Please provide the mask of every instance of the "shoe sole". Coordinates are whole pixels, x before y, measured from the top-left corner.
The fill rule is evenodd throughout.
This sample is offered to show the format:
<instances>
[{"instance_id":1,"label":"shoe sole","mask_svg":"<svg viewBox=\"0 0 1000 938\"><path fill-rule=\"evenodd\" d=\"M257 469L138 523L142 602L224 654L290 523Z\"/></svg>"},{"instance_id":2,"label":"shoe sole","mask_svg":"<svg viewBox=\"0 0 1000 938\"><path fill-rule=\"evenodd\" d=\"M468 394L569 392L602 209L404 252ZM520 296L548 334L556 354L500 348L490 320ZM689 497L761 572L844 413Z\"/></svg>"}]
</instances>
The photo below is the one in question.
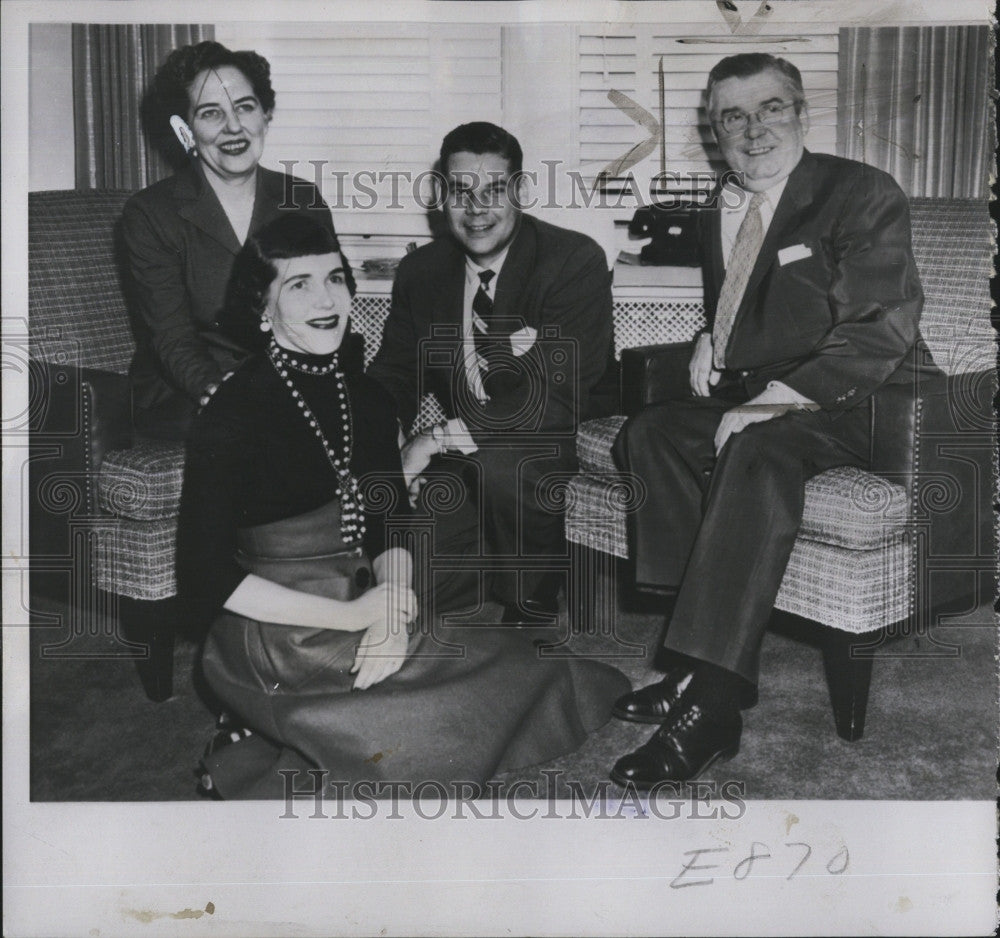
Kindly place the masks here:
<instances>
[{"instance_id":1,"label":"shoe sole","mask_svg":"<svg viewBox=\"0 0 1000 938\"><path fill-rule=\"evenodd\" d=\"M628 779L613 769L610 774L611 779L622 788L629 785L638 790L647 790L658 784L670 782L689 782L697 780L717 762L728 762L739 753L739 743L734 747L718 751L706 762L696 774L684 779L668 778L658 779L654 781L640 781L633 779Z\"/></svg>"}]
</instances>

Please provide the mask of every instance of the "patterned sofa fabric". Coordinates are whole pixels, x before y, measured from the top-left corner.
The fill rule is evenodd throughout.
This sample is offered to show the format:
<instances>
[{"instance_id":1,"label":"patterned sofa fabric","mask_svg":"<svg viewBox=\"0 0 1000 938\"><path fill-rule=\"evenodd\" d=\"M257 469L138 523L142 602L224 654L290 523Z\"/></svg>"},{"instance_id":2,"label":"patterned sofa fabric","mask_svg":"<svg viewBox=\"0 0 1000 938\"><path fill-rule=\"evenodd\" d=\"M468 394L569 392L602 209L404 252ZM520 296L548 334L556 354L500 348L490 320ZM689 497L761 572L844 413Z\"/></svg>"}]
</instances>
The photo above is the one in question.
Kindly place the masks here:
<instances>
[{"instance_id":1,"label":"patterned sofa fabric","mask_svg":"<svg viewBox=\"0 0 1000 938\"><path fill-rule=\"evenodd\" d=\"M129 447L122 393L134 347L117 244L120 213L129 191L67 191L29 194L30 356L52 382L70 365L75 388L83 386L77 374L90 373L102 394L74 393L74 402L119 399L110 422L92 413L83 415L77 468L66 466L58 470L85 480L84 509L90 515L100 510L109 521L105 534L115 534L97 567L102 588L140 599L160 599L173 594L173 538L183 472L182 447L138 439ZM988 280L992 265L989 218L983 202L911 199L914 247L926 296L922 329L937 362L949 373L983 373L992 368L995 352L989 318ZM801 540L836 550L870 549L904 524L908 498L902 485L867 478L822 477L810 483ZM572 483L567 506L568 539L617 556L627 556L624 519L635 493L617 476L609 448L624 418L610 417L584 425L577 440L583 474ZM689 340L705 321L699 303L691 301L667 314L655 301L625 300L615 305L617 349L656 342ZM367 358L374 354L389 301L385 297L361 296L355 304L356 327L365 335ZM991 418L982 414L982 399L990 399L990 387L982 386L971 395L957 394L958 425L991 434ZM79 414L64 414L47 426L77 425ZM34 443L46 440L43 420Z\"/></svg>"}]
</instances>

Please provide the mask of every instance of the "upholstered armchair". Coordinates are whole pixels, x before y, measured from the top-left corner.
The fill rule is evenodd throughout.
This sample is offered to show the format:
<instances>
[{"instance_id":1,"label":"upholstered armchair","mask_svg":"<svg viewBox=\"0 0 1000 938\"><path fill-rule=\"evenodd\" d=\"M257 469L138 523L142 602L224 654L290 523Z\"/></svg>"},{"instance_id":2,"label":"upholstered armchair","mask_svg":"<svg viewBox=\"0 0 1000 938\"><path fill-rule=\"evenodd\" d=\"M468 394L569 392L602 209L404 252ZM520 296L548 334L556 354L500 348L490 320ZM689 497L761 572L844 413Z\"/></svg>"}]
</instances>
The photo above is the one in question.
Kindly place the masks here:
<instances>
[{"instance_id":1,"label":"upholstered armchair","mask_svg":"<svg viewBox=\"0 0 1000 938\"><path fill-rule=\"evenodd\" d=\"M70 190L29 193L29 346L33 407L30 449L30 565L33 597L53 595L68 608L70 636L108 632L116 654L135 660L148 697L163 700L171 695L173 637L177 625L173 613L175 520L183 463L183 446L133 439L127 373L135 346L126 301L118 223L129 191Z\"/></svg>"},{"instance_id":2,"label":"upholstered armchair","mask_svg":"<svg viewBox=\"0 0 1000 938\"><path fill-rule=\"evenodd\" d=\"M894 633L916 631L935 644L934 622L970 611L992 598L995 568L993 513L993 414L995 346L990 323L991 226L985 202L915 199L911 201L914 249L926 297L921 326L926 342L944 375L911 388L884 388L869 401L873 435L870 472L844 466L822 473L807 484L804 517L774 609L810 620L820 626L837 732L849 741L862 737L875 648ZM625 349L622 354L622 415L592 421L582 426L577 441L582 473L568 485L566 534L586 572L576 576L570 593L572 621L600 628L616 610L597 607L598 598L587 586L596 570L629 580L626 515L642 496L644 480L623 478L611 458L611 446L625 419L644 405L686 394L690 342Z\"/></svg>"}]
</instances>

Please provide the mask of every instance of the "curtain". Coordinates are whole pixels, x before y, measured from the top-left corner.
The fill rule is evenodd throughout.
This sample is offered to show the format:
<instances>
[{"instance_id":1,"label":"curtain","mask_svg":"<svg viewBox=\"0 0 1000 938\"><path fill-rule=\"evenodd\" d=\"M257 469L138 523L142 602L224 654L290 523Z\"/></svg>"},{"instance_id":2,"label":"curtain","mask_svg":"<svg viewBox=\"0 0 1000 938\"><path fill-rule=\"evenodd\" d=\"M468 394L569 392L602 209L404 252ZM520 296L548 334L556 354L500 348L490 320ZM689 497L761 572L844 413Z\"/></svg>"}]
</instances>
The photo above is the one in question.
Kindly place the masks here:
<instances>
[{"instance_id":1,"label":"curtain","mask_svg":"<svg viewBox=\"0 0 1000 938\"><path fill-rule=\"evenodd\" d=\"M141 110L142 97L158 68L172 49L214 37L214 27L197 25L106 25L74 24L72 28L76 188L101 188L140 189L168 175L171 170L165 159L147 141L142 131Z\"/></svg>"},{"instance_id":2,"label":"curtain","mask_svg":"<svg viewBox=\"0 0 1000 938\"><path fill-rule=\"evenodd\" d=\"M909 196L986 198L992 164L992 138L988 136L992 123L990 30L986 25L951 27L845 28L840 32L838 150L842 154L890 172Z\"/></svg>"}]
</instances>

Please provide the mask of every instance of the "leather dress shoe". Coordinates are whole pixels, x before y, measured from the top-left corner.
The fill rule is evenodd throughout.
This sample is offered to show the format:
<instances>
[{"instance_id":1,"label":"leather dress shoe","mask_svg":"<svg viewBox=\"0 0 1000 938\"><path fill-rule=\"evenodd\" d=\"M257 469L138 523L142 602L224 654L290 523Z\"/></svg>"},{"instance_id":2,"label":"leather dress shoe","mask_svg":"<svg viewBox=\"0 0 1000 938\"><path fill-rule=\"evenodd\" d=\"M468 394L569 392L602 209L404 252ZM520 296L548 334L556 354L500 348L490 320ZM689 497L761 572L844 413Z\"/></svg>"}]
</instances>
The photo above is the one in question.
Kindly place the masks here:
<instances>
[{"instance_id":1,"label":"leather dress shoe","mask_svg":"<svg viewBox=\"0 0 1000 938\"><path fill-rule=\"evenodd\" d=\"M662 723L667 719L682 694L680 686L691 674L691 669L678 665L669 669L660 681L624 695L617 700L612 708L612 715L623 720L642 723Z\"/></svg>"},{"instance_id":2,"label":"leather dress shoe","mask_svg":"<svg viewBox=\"0 0 1000 938\"><path fill-rule=\"evenodd\" d=\"M537 600L523 600L518 604L505 604L500 624L504 626L545 628L550 628L557 625L558 607L555 602L550 603Z\"/></svg>"},{"instance_id":3,"label":"leather dress shoe","mask_svg":"<svg viewBox=\"0 0 1000 938\"><path fill-rule=\"evenodd\" d=\"M676 706L670 719L640 748L618 760L611 772L611 778L619 785L631 784L637 789L647 789L660 782L673 781L690 781L696 779L716 761L730 759L738 753L742 727L742 718L738 708L722 713L707 709L695 699L685 694Z\"/></svg>"}]
</instances>

